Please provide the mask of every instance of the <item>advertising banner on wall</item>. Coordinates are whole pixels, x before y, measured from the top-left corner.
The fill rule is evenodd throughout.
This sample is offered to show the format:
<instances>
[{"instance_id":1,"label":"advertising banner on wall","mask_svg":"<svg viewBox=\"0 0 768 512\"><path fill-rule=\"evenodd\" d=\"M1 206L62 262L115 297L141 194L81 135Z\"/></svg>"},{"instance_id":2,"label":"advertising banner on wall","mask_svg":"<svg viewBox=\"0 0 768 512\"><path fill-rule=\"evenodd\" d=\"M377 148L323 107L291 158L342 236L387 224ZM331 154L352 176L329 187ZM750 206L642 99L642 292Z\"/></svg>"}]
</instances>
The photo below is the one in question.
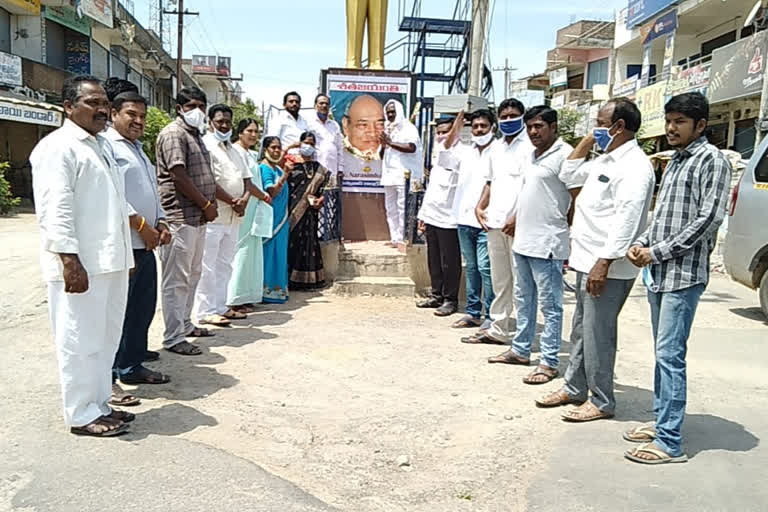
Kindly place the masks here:
<instances>
[{"instance_id":1,"label":"advertising banner on wall","mask_svg":"<svg viewBox=\"0 0 768 512\"><path fill-rule=\"evenodd\" d=\"M679 0L628 0L626 24L627 28L631 29L641 24L657 15L667 8L678 3Z\"/></svg>"},{"instance_id":2,"label":"advertising banner on wall","mask_svg":"<svg viewBox=\"0 0 768 512\"><path fill-rule=\"evenodd\" d=\"M384 193L380 183L381 174L380 145L379 138L385 129L385 117L383 108L387 101L394 99L402 103L407 115L410 111L411 93L411 76L361 75L329 72L326 79L325 89L330 98L332 115L341 125L344 138L344 168L343 191L348 192Z\"/></svg>"},{"instance_id":3,"label":"advertising banner on wall","mask_svg":"<svg viewBox=\"0 0 768 512\"><path fill-rule=\"evenodd\" d=\"M641 133L641 138L647 138L656 137L664 134L665 125L664 108L665 96L667 85L667 81L662 81L639 90L636 96L636 103L641 113L642 118Z\"/></svg>"},{"instance_id":4,"label":"advertising banner on wall","mask_svg":"<svg viewBox=\"0 0 768 512\"><path fill-rule=\"evenodd\" d=\"M567 72L567 67L562 67L549 72L549 86L552 87L566 86L568 81Z\"/></svg>"},{"instance_id":5,"label":"advertising banner on wall","mask_svg":"<svg viewBox=\"0 0 768 512\"><path fill-rule=\"evenodd\" d=\"M683 70L678 67L674 67L667 85L666 97L671 97L675 95L696 91L706 95L710 79L711 63L705 63Z\"/></svg>"},{"instance_id":6,"label":"advertising banner on wall","mask_svg":"<svg viewBox=\"0 0 768 512\"><path fill-rule=\"evenodd\" d=\"M615 84L612 91L612 97L621 97L634 98L639 86L639 79L638 75L634 75L629 79L619 83Z\"/></svg>"},{"instance_id":7,"label":"advertising banner on wall","mask_svg":"<svg viewBox=\"0 0 768 512\"><path fill-rule=\"evenodd\" d=\"M677 26L677 12L674 10L654 20L650 27L650 29L643 42L644 44L648 44L654 40L666 35L670 34L676 30Z\"/></svg>"},{"instance_id":8,"label":"advertising banner on wall","mask_svg":"<svg viewBox=\"0 0 768 512\"><path fill-rule=\"evenodd\" d=\"M754 35L713 51L711 64L712 74L708 91L710 103L717 103L759 94L762 89L762 83L764 71L766 39L768 32L762 31Z\"/></svg>"},{"instance_id":9,"label":"advertising banner on wall","mask_svg":"<svg viewBox=\"0 0 768 512\"><path fill-rule=\"evenodd\" d=\"M97 21L102 24L110 28L113 28L113 17L114 13L113 9L112 0L76 0L76 8L77 14L81 17L86 16Z\"/></svg>"},{"instance_id":10,"label":"advertising banner on wall","mask_svg":"<svg viewBox=\"0 0 768 512\"><path fill-rule=\"evenodd\" d=\"M3 84L11 86L22 86L22 62L20 57L0 51L0 84Z\"/></svg>"}]
</instances>

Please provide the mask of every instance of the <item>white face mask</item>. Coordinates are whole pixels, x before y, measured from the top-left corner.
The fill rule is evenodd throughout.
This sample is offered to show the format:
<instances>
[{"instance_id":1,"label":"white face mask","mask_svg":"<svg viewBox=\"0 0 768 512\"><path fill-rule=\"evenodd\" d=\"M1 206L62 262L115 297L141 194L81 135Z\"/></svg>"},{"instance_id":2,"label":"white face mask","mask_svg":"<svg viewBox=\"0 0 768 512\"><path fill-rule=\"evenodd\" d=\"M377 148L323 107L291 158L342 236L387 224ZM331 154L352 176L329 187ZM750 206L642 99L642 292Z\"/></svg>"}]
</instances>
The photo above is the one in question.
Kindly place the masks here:
<instances>
[{"instance_id":1,"label":"white face mask","mask_svg":"<svg viewBox=\"0 0 768 512\"><path fill-rule=\"evenodd\" d=\"M478 147L483 147L489 144L493 138L494 135L492 131L489 131L487 134L478 136L473 135L472 140Z\"/></svg>"},{"instance_id":2,"label":"white face mask","mask_svg":"<svg viewBox=\"0 0 768 512\"><path fill-rule=\"evenodd\" d=\"M306 158L314 158L316 152L315 148L311 145L307 144L301 144L299 151L302 156Z\"/></svg>"},{"instance_id":3,"label":"white face mask","mask_svg":"<svg viewBox=\"0 0 768 512\"><path fill-rule=\"evenodd\" d=\"M230 141L231 139L232 132L231 128L228 132L224 133L223 133L215 129L214 128L213 133L215 137L219 142L223 142Z\"/></svg>"},{"instance_id":4,"label":"white face mask","mask_svg":"<svg viewBox=\"0 0 768 512\"><path fill-rule=\"evenodd\" d=\"M187 125L193 128L197 128L201 133L205 130L206 121L205 123L205 114L199 108L195 108L191 110L186 112L182 112L183 119Z\"/></svg>"}]
</instances>

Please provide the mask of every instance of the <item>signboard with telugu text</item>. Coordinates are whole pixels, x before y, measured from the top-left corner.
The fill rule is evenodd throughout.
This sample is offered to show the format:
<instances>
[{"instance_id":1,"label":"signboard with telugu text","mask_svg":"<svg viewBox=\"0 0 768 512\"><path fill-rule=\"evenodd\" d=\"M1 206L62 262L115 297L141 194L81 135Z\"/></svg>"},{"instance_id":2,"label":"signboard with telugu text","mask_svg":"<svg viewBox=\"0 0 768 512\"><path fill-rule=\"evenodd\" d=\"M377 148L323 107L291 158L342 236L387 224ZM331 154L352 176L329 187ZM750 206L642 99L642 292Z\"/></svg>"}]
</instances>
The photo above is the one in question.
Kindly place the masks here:
<instances>
[{"instance_id":1,"label":"signboard with telugu text","mask_svg":"<svg viewBox=\"0 0 768 512\"><path fill-rule=\"evenodd\" d=\"M19 56L13 55L0 51L0 84L3 84L11 86L22 86L22 61Z\"/></svg>"},{"instance_id":2,"label":"signboard with telugu text","mask_svg":"<svg viewBox=\"0 0 768 512\"><path fill-rule=\"evenodd\" d=\"M710 103L717 103L759 94L761 93L763 77L765 68L765 50L768 31L761 31L754 35L713 51L711 65L712 73L708 91Z\"/></svg>"},{"instance_id":3,"label":"signboard with telugu text","mask_svg":"<svg viewBox=\"0 0 768 512\"><path fill-rule=\"evenodd\" d=\"M4 120L56 127L62 126L62 115L60 112L37 107L0 100L0 119Z\"/></svg>"},{"instance_id":4,"label":"signboard with telugu text","mask_svg":"<svg viewBox=\"0 0 768 512\"><path fill-rule=\"evenodd\" d=\"M90 36L90 22L88 18L81 18L77 16L74 6L73 0L69 5L59 6L54 6L46 5L44 8L44 17L61 25L87 36Z\"/></svg>"},{"instance_id":5,"label":"signboard with telugu text","mask_svg":"<svg viewBox=\"0 0 768 512\"><path fill-rule=\"evenodd\" d=\"M549 85L551 88L563 86L567 85L568 78L567 73L567 67L562 67L549 72Z\"/></svg>"},{"instance_id":6,"label":"signboard with telugu text","mask_svg":"<svg viewBox=\"0 0 768 512\"><path fill-rule=\"evenodd\" d=\"M627 28L631 29L641 24L657 15L667 8L678 3L679 0L628 0L626 24Z\"/></svg>"},{"instance_id":7,"label":"signboard with telugu text","mask_svg":"<svg viewBox=\"0 0 768 512\"><path fill-rule=\"evenodd\" d=\"M664 108L667 81L662 81L655 84L639 89L636 95L636 103L641 113L642 118L641 133L642 138L647 138L656 137L664 134L665 125Z\"/></svg>"}]
</instances>

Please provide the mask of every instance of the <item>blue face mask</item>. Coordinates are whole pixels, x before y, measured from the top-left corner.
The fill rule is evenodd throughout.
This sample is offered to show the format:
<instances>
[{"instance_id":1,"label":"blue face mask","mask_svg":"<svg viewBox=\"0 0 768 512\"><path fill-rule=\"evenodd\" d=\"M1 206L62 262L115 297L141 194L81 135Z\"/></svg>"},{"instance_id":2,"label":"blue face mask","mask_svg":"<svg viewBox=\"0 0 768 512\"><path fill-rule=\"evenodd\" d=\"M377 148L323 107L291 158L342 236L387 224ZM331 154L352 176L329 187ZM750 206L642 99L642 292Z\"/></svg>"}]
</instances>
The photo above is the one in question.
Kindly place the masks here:
<instances>
[{"instance_id":1,"label":"blue face mask","mask_svg":"<svg viewBox=\"0 0 768 512\"><path fill-rule=\"evenodd\" d=\"M322 113L318 112L317 115L320 120L324 122L325 121L328 119L329 115L326 113Z\"/></svg>"},{"instance_id":2,"label":"blue face mask","mask_svg":"<svg viewBox=\"0 0 768 512\"><path fill-rule=\"evenodd\" d=\"M506 136L510 136L515 135L522 131L523 127L524 127L523 116L515 118L501 121L499 125L501 130L502 134Z\"/></svg>"},{"instance_id":3,"label":"blue face mask","mask_svg":"<svg viewBox=\"0 0 768 512\"><path fill-rule=\"evenodd\" d=\"M598 147L602 152L606 151L613 141L615 136L610 134L610 130L613 126L609 127L597 127L593 128L593 136Z\"/></svg>"}]
</instances>

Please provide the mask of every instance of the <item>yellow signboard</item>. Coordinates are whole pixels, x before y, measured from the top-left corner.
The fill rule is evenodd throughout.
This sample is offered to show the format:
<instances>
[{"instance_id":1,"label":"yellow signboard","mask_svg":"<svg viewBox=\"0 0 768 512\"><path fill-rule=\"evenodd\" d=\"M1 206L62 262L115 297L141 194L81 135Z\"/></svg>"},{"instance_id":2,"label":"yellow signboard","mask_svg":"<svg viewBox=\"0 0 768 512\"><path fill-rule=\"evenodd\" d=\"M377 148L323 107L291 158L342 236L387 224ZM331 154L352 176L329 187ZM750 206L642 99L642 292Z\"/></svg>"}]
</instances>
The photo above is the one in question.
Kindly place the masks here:
<instances>
[{"instance_id":1,"label":"yellow signboard","mask_svg":"<svg viewBox=\"0 0 768 512\"><path fill-rule=\"evenodd\" d=\"M41 0L0 0L0 5L10 12L22 15L39 15L41 11Z\"/></svg>"},{"instance_id":2,"label":"yellow signboard","mask_svg":"<svg viewBox=\"0 0 768 512\"><path fill-rule=\"evenodd\" d=\"M649 138L663 135L665 131L665 116L664 111L665 93L667 85L667 81L663 81L638 90L636 94L636 103L641 113L642 119L640 134L641 138Z\"/></svg>"}]
</instances>

